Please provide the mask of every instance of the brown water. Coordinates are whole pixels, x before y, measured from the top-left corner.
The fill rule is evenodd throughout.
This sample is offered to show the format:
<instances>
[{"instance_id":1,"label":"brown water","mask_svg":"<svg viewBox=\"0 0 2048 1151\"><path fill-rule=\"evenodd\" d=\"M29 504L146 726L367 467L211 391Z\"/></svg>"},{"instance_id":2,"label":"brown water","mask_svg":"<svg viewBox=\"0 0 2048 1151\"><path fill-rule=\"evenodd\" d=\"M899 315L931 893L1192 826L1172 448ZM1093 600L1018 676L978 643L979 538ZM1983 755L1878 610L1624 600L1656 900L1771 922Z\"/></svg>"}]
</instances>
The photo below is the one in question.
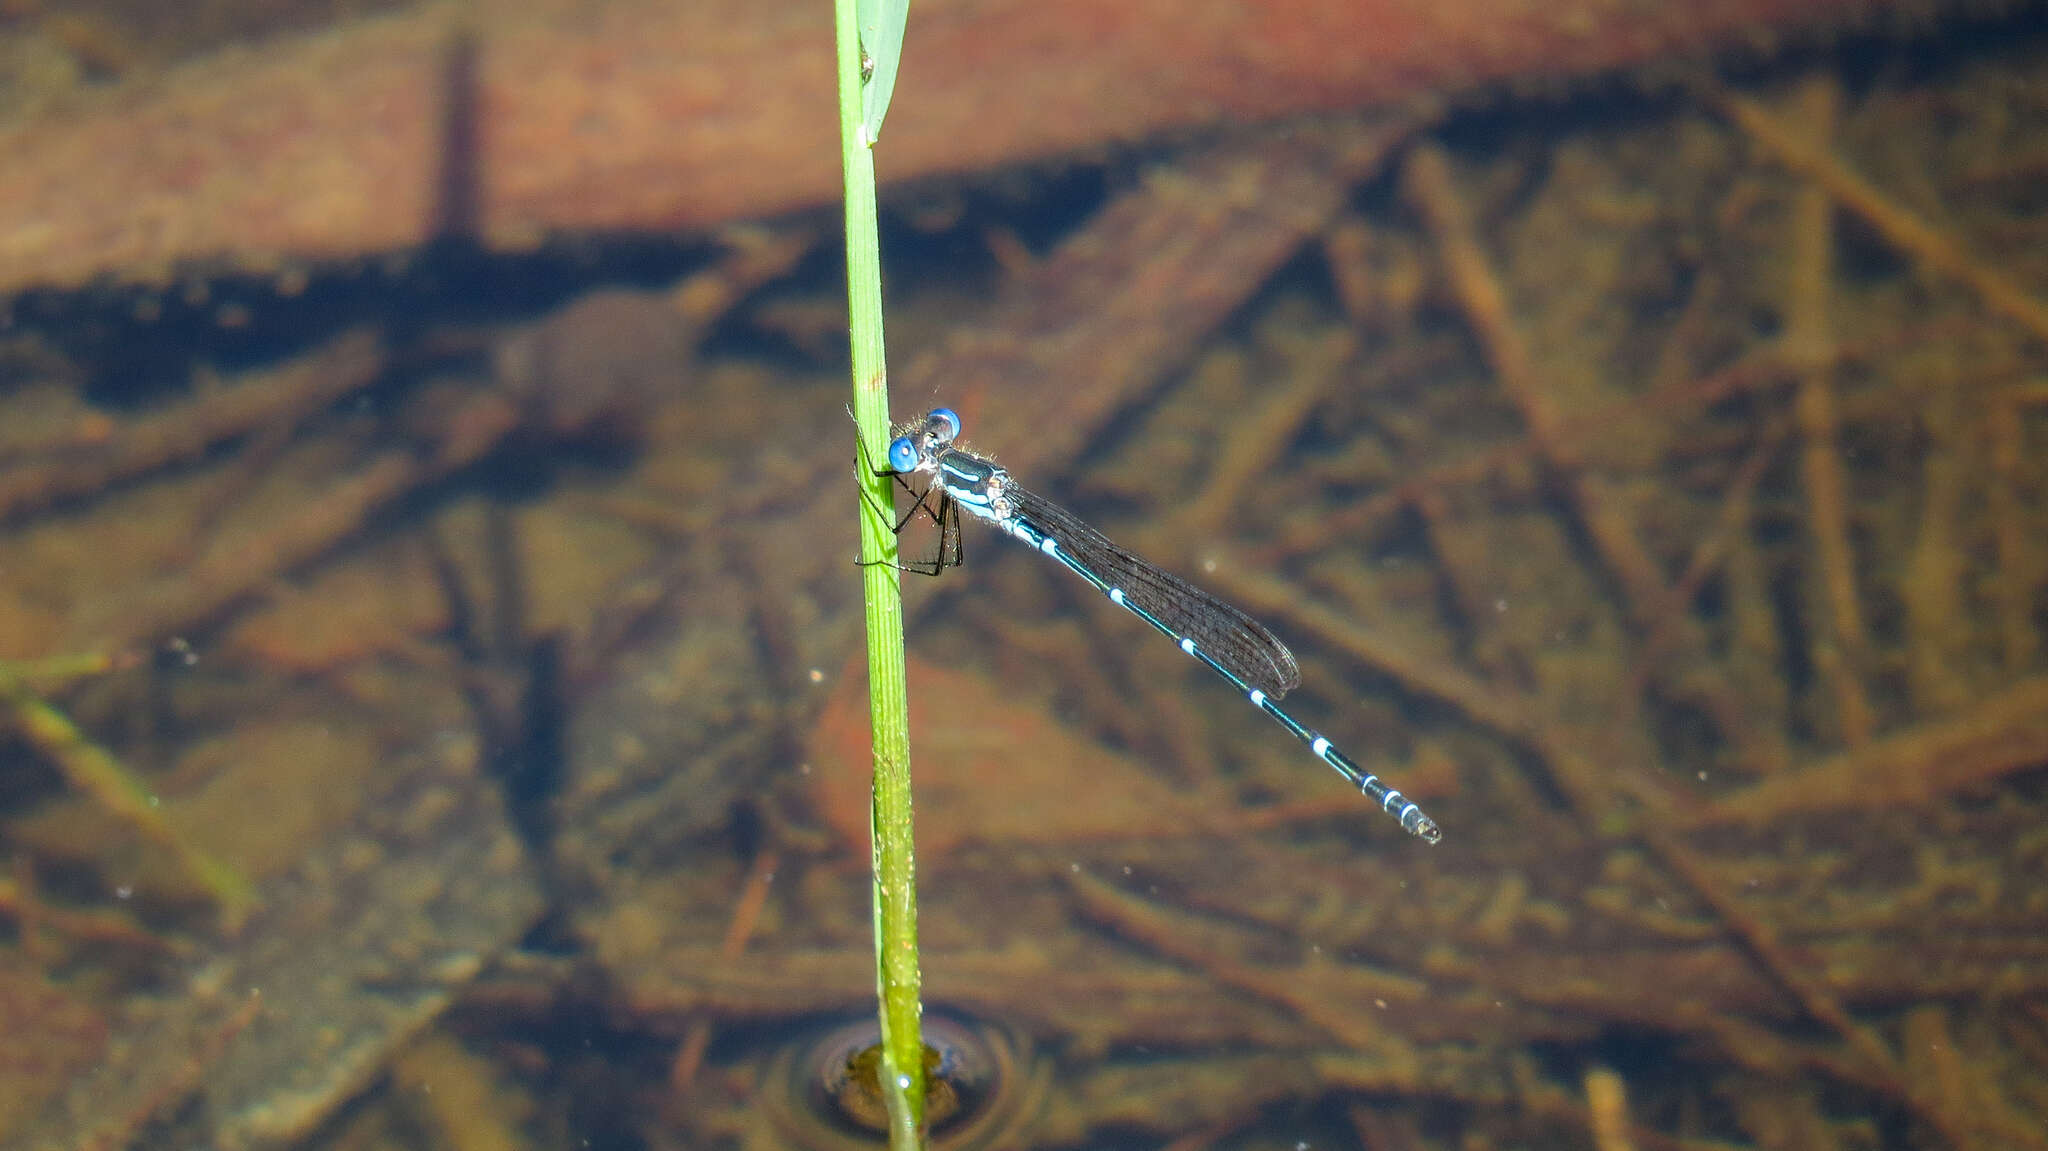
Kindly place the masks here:
<instances>
[{"instance_id":1,"label":"brown water","mask_svg":"<svg viewBox=\"0 0 2048 1151\"><path fill-rule=\"evenodd\" d=\"M953 405L972 442L1127 545L1265 619L1301 657L1300 715L1430 808L1445 842L1413 842L1211 676L1058 567L970 523L965 570L907 583L927 1018L955 1106L939 1147L2026 1148L2048 1143L2048 911L2038 890L2048 741L2048 241L2040 196L2048 91L2036 44L2008 30L1845 46L1714 85L1491 102L1438 120L1259 131L899 194L885 224L900 416ZM453 246L398 262L19 297L0 336L0 682L0 1146L806 1148L868 1145L844 1068L872 1011L864 700L835 222L808 217L714 238L585 237L492 257Z\"/></svg>"}]
</instances>

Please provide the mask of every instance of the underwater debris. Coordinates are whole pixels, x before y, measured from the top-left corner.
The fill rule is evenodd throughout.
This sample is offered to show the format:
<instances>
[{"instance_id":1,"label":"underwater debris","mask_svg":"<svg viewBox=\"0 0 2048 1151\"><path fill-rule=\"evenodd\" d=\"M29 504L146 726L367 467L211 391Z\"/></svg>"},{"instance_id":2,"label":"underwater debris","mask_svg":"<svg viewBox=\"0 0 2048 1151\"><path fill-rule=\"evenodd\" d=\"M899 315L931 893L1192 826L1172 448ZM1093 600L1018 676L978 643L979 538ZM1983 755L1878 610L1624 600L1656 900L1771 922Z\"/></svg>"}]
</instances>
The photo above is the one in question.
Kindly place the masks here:
<instances>
[{"instance_id":1,"label":"underwater debris","mask_svg":"<svg viewBox=\"0 0 2048 1151\"><path fill-rule=\"evenodd\" d=\"M12 957L0 957L0 1131L16 1129L28 1121L46 1100L62 1092L71 1081L105 1053L108 1040L108 1021L94 1009L50 981L44 973L23 966Z\"/></svg>"},{"instance_id":2,"label":"underwater debris","mask_svg":"<svg viewBox=\"0 0 2048 1151\"><path fill-rule=\"evenodd\" d=\"M486 111L473 190L476 237L497 250L524 250L552 232L703 227L816 207L838 192L829 122L814 115L828 100L830 27L801 5L614 0L567 15L556 3L498 2L471 22L460 6L432 5L224 51L0 130L10 175L0 191L0 294L81 284L96 276L162 284L181 266L213 260L258 273L297 261L366 259L418 249L436 235L451 167L444 109L458 101ZM1500 83L1539 85L1680 55L1855 29L1921 5L1880 0L1726 0L1677 8L1647 0L1579 7L1519 6L1508 24L1491 5L1220 3L1008 0L926 12L917 27L918 64L906 69L888 144L892 180L991 168L1141 139L1176 128L1405 102ZM989 69L1022 44L1031 44L1030 67ZM471 45L472 65L450 68L457 44Z\"/></svg>"},{"instance_id":3,"label":"underwater debris","mask_svg":"<svg viewBox=\"0 0 2048 1151\"><path fill-rule=\"evenodd\" d=\"M165 819L154 794L110 752L86 736L66 714L40 697L10 668L0 664L0 703L12 728L57 766L71 785L134 830L168 849L218 905L223 925L232 930L240 926L254 906L255 892L248 879L200 848ZM109 669L114 661L103 660Z\"/></svg>"},{"instance_id":4,"label":"underwater debris","mask_svg":"<svg viewBox=\"0 0 2048 1151\"><path fill-rule=\"evenodd\" d=\"M11 1151L51 1147L123 1147L142 1124L174 1114L195 1143L230 1151L281 1146L298 1139L379 1074L391 1055L432 1020L499 950L525 929L541 911L541 894L494 786L479 772L471 742L448 741L420 756L348 826L257 892L261 907L237 936L201 948L162 995L131 997L109 1021L109 1054L72 1080L67 1091L32 1123L16 1125L0 1144Z\"/></svg>"}]
</instances>

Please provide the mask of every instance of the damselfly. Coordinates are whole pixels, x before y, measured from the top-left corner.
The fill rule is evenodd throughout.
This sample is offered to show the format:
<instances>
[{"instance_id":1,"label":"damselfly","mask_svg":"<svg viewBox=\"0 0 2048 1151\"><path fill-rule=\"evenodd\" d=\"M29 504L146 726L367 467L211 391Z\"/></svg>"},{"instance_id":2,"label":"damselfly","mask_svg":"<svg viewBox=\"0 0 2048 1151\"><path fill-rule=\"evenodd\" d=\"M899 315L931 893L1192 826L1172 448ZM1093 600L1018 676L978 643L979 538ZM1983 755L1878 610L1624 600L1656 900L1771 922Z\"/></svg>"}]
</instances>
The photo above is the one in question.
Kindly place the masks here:
<instances>
[{"instance_id":1,"label":"damselfly","mask_svg":"<svg viewBox=\"0 0 2048 1151\"><path fill-rule=\"evenodd\" d=\"M1273 633L1243 612L1124 549L1058 505L1018 485L1001 466L956 444L962 425L953 410L938 407L888 445L886 474L896 476L916 500L895 526L899 533L921 511L939 525L939 552L929 563L905 566L932 575L961 561L958 516L960 508L1054 559L1174 642L1181 650L1211 668L1415 836L1434 844L1442 838L1438 826L1416 805L1279 706L1277 701L1301 682L1294 654ZM920 491L904 477L924 477L927 485Z\"/></svg>"}]
</instances>

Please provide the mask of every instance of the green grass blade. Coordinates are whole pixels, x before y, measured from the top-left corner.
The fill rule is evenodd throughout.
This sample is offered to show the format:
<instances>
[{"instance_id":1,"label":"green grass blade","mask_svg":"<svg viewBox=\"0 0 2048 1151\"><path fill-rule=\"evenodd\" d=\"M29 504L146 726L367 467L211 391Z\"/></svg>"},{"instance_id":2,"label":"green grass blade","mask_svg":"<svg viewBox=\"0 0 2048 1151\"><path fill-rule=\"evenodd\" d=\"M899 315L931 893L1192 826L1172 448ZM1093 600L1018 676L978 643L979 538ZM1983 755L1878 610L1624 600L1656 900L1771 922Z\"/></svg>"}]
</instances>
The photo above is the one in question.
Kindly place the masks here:
<instances>
[{"instance_id":1,"label":"green grass blade","mask_svg":"<svg viewBox=\"0 0 2048 1151\"><path fill-rule=\"evenodd\" d=\"M881 127L893 95L910 0L856 0L855 5L864 77L861 93L861 112L866 144L871 148L878 141Z\"/></svg>"}]
</instances>

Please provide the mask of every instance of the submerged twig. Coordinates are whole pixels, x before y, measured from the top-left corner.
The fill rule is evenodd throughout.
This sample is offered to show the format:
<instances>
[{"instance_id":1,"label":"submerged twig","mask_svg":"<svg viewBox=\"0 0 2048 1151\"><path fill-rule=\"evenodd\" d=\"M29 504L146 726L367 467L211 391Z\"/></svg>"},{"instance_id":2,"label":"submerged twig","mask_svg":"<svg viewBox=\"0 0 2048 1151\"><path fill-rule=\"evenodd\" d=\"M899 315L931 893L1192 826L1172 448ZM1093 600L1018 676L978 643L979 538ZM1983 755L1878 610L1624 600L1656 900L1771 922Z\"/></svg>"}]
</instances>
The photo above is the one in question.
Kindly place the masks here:
<instances>
[{"instance_id":1,"label":"submerged twig","mask_svg":"<svg viewBox=\"0 0 2048 1151\"><path fill-rule=\"evenodd\" d=\"M2040 638L2033 616L2031 600L2038 573L2038 529L2029 519L2020 495L2022 450L2021 405L2017 397L1998 395L1986 406L1983 431L1989 442L1990 474L1988 481L1987 502L1997 554L1997 578L1994 592L2005 671L2016 675L2031 667L2039 652Z\"/></svg>"},{"instance_id":2,"label":"submerged twig","mask_svg":"<svg viewBox=\"0 0 2048 1151\"><path fill-rule=\"evenodd\" d=\"M1779 161L1814 180L1844 208L1858 216L1898 248L1929 267L1953 277L1978 295L1989 308L2022 326L2036 338L2048 342L2048 306L1965 249L1958 241L1907 210L1819 145L1781 121L1752 99L1721 90L1710 90L1708 101Z\"/></svg>"},{"instance_id":3,"label":"submerged twig","mask_svg":"<svg viewBox=\"0 0 2048 1151\"><path fill-rule=\"evenodd\" d=\"M779 860L779 852L766 850L757 854L748 871L719 950L720 958L727 963L736 962L743 953L759 922ZM700 1015L689 1023L670 1067L669 1084L671 1090L679 1095L687 1094L692 1088L713 1034L712 1021Z\"/></svg>"},{"instance_id":4,"label":"submerged twig","mask_svg":"<svg viewBox=\"0 0 2048 1151\"><path fill-rule=\"evenodd\" d=\"M1822 187L1803 187L1795 200L1790 238L1793 271L1788 304L1788 342L1805 361L1795 407L1803 442L1801 464L1809 510L1808 522L1817 562L1815 592L1826 609L1812 614L1825 624L1811 645L1811 657L1834 696L1838 727L1843 741L1854 747L1869 740L1873 720L1863 683L1867 642L1860 597L1855 581L1856 563L1848 538L1844 471L1837 444L1838 418L1830 367L1834 357L1832 329L1828 316L1834 254L1831 202ZM1823 140L1832 135L1838 97L1830 78L1809 82L1801 97L1806 134Z\"/></svg>"},{"instance_id":5,"label":"submerged twig","mask_svg":"<svg viewBox=\"0 0 2048 1151\"><path fill-rule=\"evenodd\" d=\"M2048 761L2048 676L2024 679L1951 717L1919 725L1746 788L1689 817L1694 824L1741 823L1756 826L1792 815L1922 808L1940 799Z\"/></svg>"}]
</instances>

